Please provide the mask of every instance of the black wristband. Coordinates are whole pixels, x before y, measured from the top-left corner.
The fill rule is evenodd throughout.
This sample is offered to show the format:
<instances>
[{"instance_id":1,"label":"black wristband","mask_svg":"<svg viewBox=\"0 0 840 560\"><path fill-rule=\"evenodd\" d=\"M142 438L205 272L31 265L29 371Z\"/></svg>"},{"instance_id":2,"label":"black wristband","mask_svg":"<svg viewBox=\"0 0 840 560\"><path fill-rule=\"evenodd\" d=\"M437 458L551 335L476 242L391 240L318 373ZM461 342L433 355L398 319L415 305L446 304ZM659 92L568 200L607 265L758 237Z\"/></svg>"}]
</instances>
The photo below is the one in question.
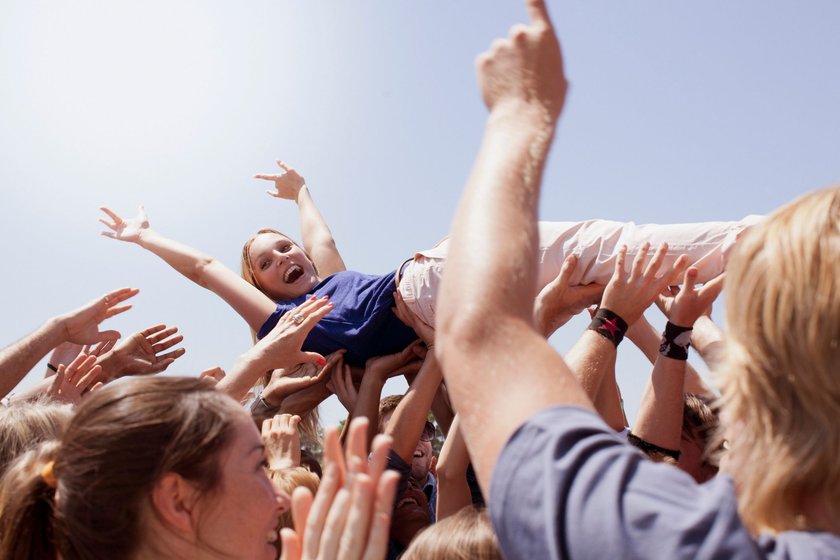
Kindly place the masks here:
<instances>
[{"instance_id":1,"label":"black wristband","mask_svg":"<svg viewBox=\"0 0 840 560\"><path fill-rule=\"evenodd\" d=\"M618 315L608 309L601 307L597 311L588 327L589 330L592 330L611 341L617 347L622 340L628 328L628 324Z\"/></svg>"},{"instance_id":2,"label":"black wristband","mask_svg":"<svg viewBox=\"0 0 840 560\"><path fill-rule=\"evenodd\" d=\"M627 436L628 442L639 449L647 455L650 455L651 453L664 455L671 458L675 461L679 460L681 454L679 450L673 450L661 447L640 438L631 432L629 432Z\"/></svg>"},{"instance_id":3,"label":"black wristband","mask_svg":"<svg viewBox=\"0 0 840 560\"><path fill-rule=\"evenodd\" d=\"M662 337L659 351L662 356L673 359L685 361L688 357L688 349L692 331L692 327L682 327L674 324L669 321L666 325L665 330Z\"/></svg>"},{"instance_id":4,"label":"black wristband","mask_svg":"<svg viewBox=\"0 0 840 560\"><path fill-rule=\"evenodd\" d=\"M57 367L54 365L50 363L47 363L47 368L52 371L57 373L58 371Z\"/></svg>"}]
</instances>

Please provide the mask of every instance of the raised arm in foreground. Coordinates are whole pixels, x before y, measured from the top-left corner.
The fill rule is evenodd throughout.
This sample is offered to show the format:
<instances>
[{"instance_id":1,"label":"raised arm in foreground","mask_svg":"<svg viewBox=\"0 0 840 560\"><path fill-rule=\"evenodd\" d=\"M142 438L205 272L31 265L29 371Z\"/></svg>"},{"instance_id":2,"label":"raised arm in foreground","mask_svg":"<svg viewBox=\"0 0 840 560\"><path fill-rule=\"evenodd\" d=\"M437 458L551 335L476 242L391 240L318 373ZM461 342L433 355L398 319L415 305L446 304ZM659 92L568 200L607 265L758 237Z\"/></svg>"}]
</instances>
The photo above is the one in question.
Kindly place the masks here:
<instances>
[{"instance_id":1,"label":"raised arm in foreground","mask_svg":"<svg viewBox=\"0 0 840 560\"><path fill-rule=\"evenodd\" d=\"M482 488L488 496L491 478L499 452L513 431L537 410L562 402L574 403L591 409L593 405L564 362L535 329L532 316L536 291L537 253L537 207L542 173L567 90L560 49L543 0L528 0L531 25L514 27L508 39L496 41L490 51L477 58L478 77L485 102L490 111L482 144L455 218L446 275L441 289L437 316L438 342L436 348L455 409L461 414L464 434Z\"/></svg>"}]
</instances>

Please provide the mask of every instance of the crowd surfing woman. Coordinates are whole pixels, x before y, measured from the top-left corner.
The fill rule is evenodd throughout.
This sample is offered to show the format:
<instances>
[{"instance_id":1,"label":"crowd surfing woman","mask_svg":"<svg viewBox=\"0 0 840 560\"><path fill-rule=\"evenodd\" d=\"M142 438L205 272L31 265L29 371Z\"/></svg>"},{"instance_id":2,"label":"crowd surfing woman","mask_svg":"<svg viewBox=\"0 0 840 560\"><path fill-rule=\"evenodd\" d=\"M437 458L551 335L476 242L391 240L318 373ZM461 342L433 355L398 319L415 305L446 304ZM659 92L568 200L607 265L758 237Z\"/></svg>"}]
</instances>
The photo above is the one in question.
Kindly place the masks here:
<instances>
[{"instance_id":1,"label":"crowd surfing woman","mask_svg":"<svg viewBox=\"0 0 840 560\"><path fill-rule=\"evenodd\" d=\"M99 220L110 229L102 234L114 239L135 243L157 255L183 275L220 296L242 317L259 338L264 336L283 314L301 303L308 295L328 296L335 306L333 312L312 330L303 349L326 355L345 348L344 363L362 367L368 358L400 351L416 338L414 331L399 320L393 311L397 288L408 308L427 324L434 326L436 296L448 249L448 239L406 261L395 270L383 275L369 275L347 270L328 227L316 206L302 176L279 160L281 174L257 174L256 178L272 181L276 189L268 193L277 198L294 200L299 206L303 247L276 229L261 229L243 247L241 277L213 258L185 245L166 238L153 230L142 207L134 218L125 220L110 209L102 208L109 218ZM614 261L619 247L627 244L631 257L647 241L655 247L667 242L666 265L685 252L700 271L699 282L716 276L722 271L726 257L737 237L753 220L748 218L740 222L718 222L677 225L637 225L596 220L576 223L540 222L539 286L544 286L557 276L567 255L577 255L578 264L569 284L606 284L612 274Z\"/></svg>"}]
</instances>

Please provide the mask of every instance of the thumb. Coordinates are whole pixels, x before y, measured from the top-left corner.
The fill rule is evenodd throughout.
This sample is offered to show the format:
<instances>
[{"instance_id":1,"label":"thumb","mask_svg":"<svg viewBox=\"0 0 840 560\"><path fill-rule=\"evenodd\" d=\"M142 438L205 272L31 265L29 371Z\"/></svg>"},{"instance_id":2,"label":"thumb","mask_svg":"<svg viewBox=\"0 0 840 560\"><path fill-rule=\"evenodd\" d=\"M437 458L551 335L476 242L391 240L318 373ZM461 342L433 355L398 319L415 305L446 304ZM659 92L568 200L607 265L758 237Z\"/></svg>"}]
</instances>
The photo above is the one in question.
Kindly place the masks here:
<instances>
[{"instance_id":1,"label":"thumb","mask_svg":"<svg viewBox=\"0 0 840 560\"><path fill-rule=\"evenodd\" d=\"M321 366L326 365L326 360L320 353L302 351L299 356L298 363L308 363L315 364Z\"/></svg>"},{"instance_id":2,"label":"thumb","mask_svg":"<svg viewBox=\"0 0 840 560\"><path fill-rule=\"evenodd\" d=\"M95 339L90 343L95 343L111 341L115 341L119 339L121 335L118 331L114 330L108 330L97 333Z\"/></svg>"}]
</instances>

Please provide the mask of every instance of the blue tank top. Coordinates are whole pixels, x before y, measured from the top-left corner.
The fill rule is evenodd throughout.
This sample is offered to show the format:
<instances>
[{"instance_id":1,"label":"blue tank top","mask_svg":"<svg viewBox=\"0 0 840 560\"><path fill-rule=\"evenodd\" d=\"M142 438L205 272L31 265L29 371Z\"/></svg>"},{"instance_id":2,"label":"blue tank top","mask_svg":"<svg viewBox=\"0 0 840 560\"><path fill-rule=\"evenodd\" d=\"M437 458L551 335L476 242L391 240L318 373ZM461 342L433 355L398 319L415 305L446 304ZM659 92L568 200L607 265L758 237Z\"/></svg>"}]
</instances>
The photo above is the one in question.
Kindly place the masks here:
<instances>
[{"instance_id":1,"label":"blue tank top","mask_svg":"<svg viewBox=\"0 0 840 560\"><path fill-rule=\"evenodd\" d=\"M322 297L327 295L335 307L316 324L305 340L302 350L316 352L325 355L340 349L347 349L343 361L352 366L364 366L367 359L400 351L419 337L393 314L395 283L395 271L383 276L367 275L351 271L343 271L332 275L321 281L310 294L306 294L292 300L282 300L257 333L257 337L261 339L273 329L282 315L300 305L310 296Z\"/></svg>"}]
</instances>

